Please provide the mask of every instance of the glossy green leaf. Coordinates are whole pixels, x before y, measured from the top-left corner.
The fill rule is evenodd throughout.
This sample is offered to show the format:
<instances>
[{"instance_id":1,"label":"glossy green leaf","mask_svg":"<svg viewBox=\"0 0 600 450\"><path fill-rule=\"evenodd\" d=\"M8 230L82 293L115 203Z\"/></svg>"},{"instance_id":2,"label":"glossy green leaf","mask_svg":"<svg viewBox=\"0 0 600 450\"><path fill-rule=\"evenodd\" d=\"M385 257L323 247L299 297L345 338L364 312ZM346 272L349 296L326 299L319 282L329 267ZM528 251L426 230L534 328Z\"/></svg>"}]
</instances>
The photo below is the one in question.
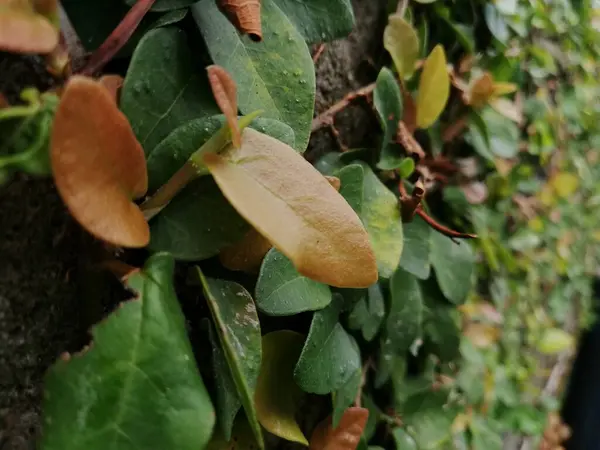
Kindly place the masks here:
<instances>
[{"instance_id":1,"label":"glossy green leaf","mask_svg":"<svg viewBox=\"0 0 600 450\"><path fill-rule=\"evenodd\" d=\"M260 325L254 301L248 292L240 285L233 282L209 278L205 277L197 267L197 274L202 282L204 293L211 312L219 340L240 400L260 448L264 447L261 430L254 405L254 394L261 363L261 336Z\"/></svg>"},{"instance_id":2,"label":"glossy green leaf","mask_svg":"<svg viewBox=\"0 0 600 450\"><path fill-rule=\"evenodd\" d=\"M373 101L381 124L384 132L381 145L381 152L380 159L377 166L381 169L390 170L398 168L404 159L398 150L396 146L391 145L395 140L399 121L402 117L403 107L400 89L396 80L392 72L388 69L384 67L379 73L373 95Z\"/></svg>"},{"instance_id":3,"label":"glossy green leaf","mask_svg":"<svg viewBox=\"0 0 600 450\"><path fill-rule=\"evenodd\" d=\"M134 300L128 301L92 330L93 346L83 353L58 361L50 370L46 379L46 391L44 403L44 430L40 446L42 450L105 449L108 445L115 450L132 448L132 441L137 448L164 450L170 448L193 450L204 448L210 439L215 419L214 410L197 368L193 352L186 333L185 319L180 309L173 286L174 260L165 253L150 258L142 271L131 274L126 284L137 295Z\"/></svg>"},{"instance_id":4,"label":"glossy green leaf","mask_svg":"<svg viewBox=\"0 0 600 450\"><path fill-rule=\"evenodd\" d=\"M185 33L177 28L167 27L153 30L147 33L139 43L133 55L122 89L120 99L120 107L128 118L135 133L148 155L170 132L188 120L214 115L219 113L206 78L205 70L193 62L197 60L193 55L188 45Z\"/></svg>"},{"instance_id":5,"label":"glossy green leaf","mask_svg":"<svg viewBox=\"0 0 600 450\"><path fill-rule=\"evenodd\" d=\"M431 250L431 228L420 217L416 216L413 221L403 225L404 239L404 245L400 263L400 267L420 279L426 279L429 277L431 268L430 258Z\"/></svg>"},{"instance_id":6,"label":"glossy green leaf","mask_svg":"<svg viewBox=\"0 0 600 450\"><path fill-rule=\"evenodd\" d=\"M377 260L379 275L384 278L388 278L393 274L399 263L403 246L403 235L401 218L397 199L394 195L379 179L367 165L351 164L336 173L341 181L340 194L344 197L357 213L363 222L369 234L372 246Z\"/></svg>"},{"instance_id":7,"label":"glossy green leaf","mask_svg":"<svg viewBox=\"0 0 600 450\"><path fill-rule=\"evenodd\" d=\"M399 15L391 15L384 32L384 47L391 55L396 69L402 78L407 79L411 77L414 72L416 63L419 57L419 39L416 31L411 24Z\"/></svg>"},{"instance_id":8,"label":"glossy green leaf","mask_svg":"<svg viewBox=\"0 0 600 450\"><path fill-rule=\"evenodd\" d=\"M247 37L241 37L217 7L214 0L202 0L191 7L194 17L199 26L214 62L227 70L237 84L239 109L245 114L257 110L264 110L264 116L279 120L291 126L294 131L296 139L296 149L303 152L307 146L310 133L315 95L315 81L314 68L308 47L295 27L272 0L263 0L261 4L263 41L259 43L253 42Z\"/></svg>"},{"instance_id":9,"label":"glossy green leaf","mask_svg":"<svg viewBox=\"0 0 600 450\"><path fill-rule=\"evenodd\" d=\"M314 314L308 336L294 372L294 378L297 384L306 392L320 394L327 394L341 388L361 367L361 361L359 349L353 338L347 333L339 322L339 318L343 301L334 301L326 309L319 311Z\"/></svg>"},{"instance_id":10,"label":"glossy green leaf","mask_svg":"<svg viewBox=\"0 0 600 450\"><path fill-rule=\"evenodd\" d=\"M152 7L151 11L170 11L188 7L195 3L198 0L156 0ZM128 5L132 5L136 3L137 0L125 0Z\"/></svg>"},{"instance_id":11,"label":"glossy green leaf","mask_svg":"<svg viewBox=\"0 0 600 450\"><path fill-rule=\"evenodd\" d=\"M420 77L416 108L417 108L417 126L424 129L429 128L438 118L444 109L448 100L450 89L450 80L446 64L447 64L444 49L439 43L432 51L426 60Z\"/></svg>"},{"instance_id":12,"label":"glossy green leaf","mask_svg":"<svg viewBox=\"0 0 600 450\"><path fill-rule=\"evenodd\" d=\"M349 325L351 329L360 329L365 340L370 342L376 336L383 321L385 314L385 301L379 284L374 284L367 289L365 293L355 304L349 316Z\"/></svg>"},{"instance_id":13,"label":"glossy green leaf","mask_svg":"<svg viewBox=\"0 0 600 450\"><path fill-rule=\"evenodd\" d=\"M304 395L294 381L293 377L294 367L300 355L304 341L303 336L293 331L282 330L273 332L263 336L262 341L263 356L255 396L255 403L260 423L270 433L292 442L297 442L308 446L308 442L299 427L295 417L299 403Z\"/></svg>"},{"instance_id":14,"label":"glossy green leaf","mask_svg":"<svg viewBox=\"0 0 600 450\"><path fill-rule=\"evenodd\" d=\"M354 15L352 5L350 0L303 0L301 3L296 0L275 0L275 2L280 9L295 26L308 43L313 43L332 40L345 37L352 31L354 24Z\"/></svg>"},{"instance_id":15,"label":"glossy green leaf","mask_svg":"<svg viewBox=\"0 0 600 450\"><path fill-rule=\"evenodd\" d=\"M463 304L473 285L472 277L474 270L474 255L470 244L466 241L460 241L460 244L455 243L448 237L434 231L431 235L431 262L435 271L437 281L444 296L450 301L455 304Z\"/></svg>"},{"instance_id":16,"label":"glossy green leaf","mask_svg":"<svg viewBox=\"0 0 600 450\"><path fill-rule=\"evenodd\" d=\"M150 249L154 251L168 251L177 258L183 260L202 260L216 255L223 248L240 240L249 228L247 224L224 197L211 177L203 177L189 184L150 222L151 234ZM183 166L190 156L221 128L225 121L223 115L188 121L168 135L148 156L149 192L153 192L166 182L179 168ZM293 144L294 136L291 127L272 119L257 118L249 126L288 144Z\"/></svg>"},{"instance_id":17,"label":"glossy green leaf","mask_svg":"<svg viewBox=\"0 0 600 450\"><path fill-rule=\"evenodd\" d=\"M322 309L331 303L332 295L329 286L310 279L299 274L290 260L276 249L271 249L264 258L256 286L256 301L259 309L267 314L276 316L297 314L301 312Z\"/></svg>"},{"instance_id":18,"label":"glossy green leaf","mask_svg":"<svg viewBox=\"0 0 600 450\"><path fill-rule=\"evenodd\" d=\"M411 274L399 268L394 274L390 280L390 285L391 303L385 327L385 340L389 341L394 350L398 354L404 354L411 346L415 340L421 336L423 319L423 312L424 304L419 284L416 278Z\"/></svg>"},{"instance_id":19,"label":"glossy green leaf","mask_svg":"<svg viewBox=\"0 0 600 450\"><path fill-rule=\"evenodd\" d=\"M362 377L362 370L358 369L344 385L334 393L332 420L333 429L337 427L346 409L352 405L360 388Z\"/></svg>"}]
</instances>

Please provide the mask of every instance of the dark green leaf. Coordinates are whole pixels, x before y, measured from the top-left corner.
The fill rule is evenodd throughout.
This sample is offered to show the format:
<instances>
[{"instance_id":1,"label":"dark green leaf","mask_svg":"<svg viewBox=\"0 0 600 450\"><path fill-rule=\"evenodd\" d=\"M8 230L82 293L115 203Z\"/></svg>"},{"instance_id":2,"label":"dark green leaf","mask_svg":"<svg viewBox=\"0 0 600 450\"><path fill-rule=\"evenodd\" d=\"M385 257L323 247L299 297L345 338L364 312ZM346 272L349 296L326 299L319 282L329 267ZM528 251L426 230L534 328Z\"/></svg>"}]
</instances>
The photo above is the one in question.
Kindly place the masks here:
<instances>
[{"instance_id":1,"label":"dark green leaf","mask_svg":"<svg viewBox=\"0 0 600 450\"><path fill-rule=\"evenodd\" d=\"M205 447L211 436L215 418L214 410L197 368L191 346L186 333L185 320L176 297L172 283L175 262L169 255L159 254L149 259L143 271L133 273L126 284L136 293L136 299L129 301L93 329L94 345L86 352L58 362L47 375L44 408L44 430L40 448L44 450L103 449L109 446L116 450L132 449L132 441L137 448L162 450L166 449L197 450Z\"/></svg>"},{"instance_id":2,"label":"dark green leaf","mask_svg":"<svg viewBox=\"0 0 600 450\"><path fill-rule=\"evenodd\" d=\"M342 301L334 301L326 309L318 311L314 314L308 336L294 372L294 378L297 384L306 392L321 394L327 394L341 388L361 367L361 361L359 349L355 341L343 328L339 322L339 317Z\"/></svg>"},{"instance_id":3,"label":"dark green leaf","mask_svg":"<svg viewBox=\"0 0 600 450\"><path fill-rule=\"evenodd\" d=\"M260 310L270 315L293 315L301 312L321 309L329 305L332 299L330 288L326 285L312 280L299 274L290 260L276 249L271 249L265 257L262 263L256 287L256 301Z\"/></svg>"},{"instance_id":4,"label":"dark green leaf","mask_svg":"<svg viewBox=\"0 0 600 450\"><path fill-rule=\"evenodd\" d=\"M420 337L423 318L423 300L419 284L416 278L411 274L399 268L394 274L390 280L391 306L387 319L385 329L385 340L389 341L394 350L398 354L402 354L408 350L416 339Z\"/></svg>"},{"instance_id":5,"label":"dark green leaf","mask_svg":"<svg viewBox=\"0 0 600 450\"><path fill-rule=\"evenodd\" d=\"M378 163L378 168L386 170L392 170L399 167L404 159L402 155L398 153L397 147L391 145L395 139L399 121L402 117L403 110L403 106L401 94L398 83L390 69L384 67L379 73L373 95L373 101L381 124L384 132L382 142L380 159Z\"/></svg>"},{"instance_id":6,"label":"dark green leaf","mask_svg":"<svg viewBox=\"0 0 600 450\"><path fill-rule=\"evenodd\" d=\"M253 434L253 432L245 417L238 417L234 425L231 438L227 439L217 429L206 449L207 450L256 450L258 445Z\"/></svg>"},{"instance_id":7,"label":"dark green leaf","mask_svg":"<svg viewBox=\"0 0 600 450\"><path fill-rule=\"evenodd\" d=\"M276 5L270 0L262 0L262 21L263 41L259 43L253 42L247 36L241 37L217 7L214 0L203 0L192 7L194 17L200 28L214 62L226 69L237 83L239 108L245 115L261 108L265 116L285 122L293 128L296 139L296 149L303 152L308 144L312 119L315 94L315 83L314 68L308 47L294 26Z\"/></svg>"},{"instance_id":8,"label":"dark green leaf","mask_svg":"<svg viewBox=\"0 0 600 450\"><path fill-rule=\"evenodd\" d=\"M120 107L128 118L147 155L172 131L186 121L219 113L206 78L205 71L193 63L198 59L191 52L184 32L174 27L154 29L147 33L141 41L135 51L125 79L120 98Z\"/></svg>"},{"instance_id":9,"label":"dark green leaf","mask_svg":"<svg viewBox=\"0 0 600 450\"><path fill-rule=\"evenodd\" d=\"M400 263L400 267L420 279L427 279L430 274L431 234L431 228L418 216L411 222L404 224L403 228L404 234L404 245Z\"/></svg>"},{"instance_id":10,"label":"dark green leaf","mask_svg":"<svg viewBox=\"0 0 600 450\"><path fill-rule=\"evenodd\" d=\"M350 0L303 0L301 3L296 0L275 0L277 5L287 17L296 27L305 40L310 43L329 41L347 36L351 32L354 25L354 16L352 6Z\"/></svg>"},{"instance_id":11,"label":"dark green leaf","mask_svg":"<svg viewBox=\"0 0 600 450\"><path fill-rule=\"evenodd\" d=\"M455 308L447 303L437 285L431 279L427 282L421 283L421 288L427 309L426 310L426 318L423 328L423 333L431 349L442 362L450 362L454 360L459 356L460 338L461 334L458 324L457 312Z\"/></svg>"},{"instance_id":12,"label":"dark green leaf","mask_svg":"<svg viewBox=\"0 0 600 450\"><path fill-rule=\"evenodd\" d=\"M166 208L150 222L151 230L151 240L149 246L153 251L168 251L178 259L187 260L202 260L216 255L224 247L240 240L248 229L247 224L224 197L212 178L204 177L194 181L176 196ZM224 117L220 115L187 122L171 133L152 151L148 158L149 191L152 192L166 182L186 161L200 147L224 125ZM275 120L258 118L253 121L250 127L270 135L288 144L293 143L294 138L292 129L284 124Z\"/></svg>"},{"instance_id":13,"label":"dark green leaf","mask_svg":"<svg viewBox=\"0 0 600 450\"><path fill-rule=\"evenodd\" d=\"M351 329L361 330L363 336L366 341L371 341L377 334L384 318L385 314L385 303L380 285L376 283L368 288L363 296L356 302L352 311L349 316L349 324Z\"/></svg>"},{"instance_id":14,"label":"dark green leaf","mask_svg":"<svg viewBox=\"0 0 600 450\"><path fill-rule=\"evenodd\" d=\"M362 398L362 407L369 409L369 415L367 423L363 431L363 436L367 442L372 438L375 433L376 429L382 413L371 397L363 393Z\"/></svg>"},{"instance_id":15,"label":"dark green leaf","mask_svg":"<svg viewBox=\"0 0 600 450\"><path fill-rule=\"evenodd\" d=\"M446 298L455 304L462 304L466 299L473 285L472 277L474 270L474 255L470 245L467 241L462 241L458 244L454 242L448 237L437 232L433 231L431 235L431 260L440 289Z\"/></svg>"},{"instance_id":16,"label":"dark green leaf","mask_svg":"<svg viewBox=\"0 0 600 450\"><path fill-rule=\"evenodd\" d=\"M338 425L346 409L351 405L352 405L360 388L362 376L362 370L358 369L344 385L334 393L334 397L332 419L333 428L337 428Z\"/></svg>"},{"instance_id":17,"label":"dark green leaf","mask_svg":"<svg viewBox=\"0 0 600 450\"><path fill-rule=\"evenodd\" d=\"M379 275L384 278L389 278L398 266L403 246L403 239L402 224L397 199L394 195L379 179L367 165L351 164L336 173L341 181L340 194L344 197L357 213L363 222L368 233L377 260Z\"/></svg>"},{"instance_id":18,"label":"dark green leaf","mask_svg":"<svg viewBox=\"0 0 600 450\"><path fill-rule=\"evenodd\" d=\"M209 305L219 340L240 400L260 448L264 447L261 430L254 405L254 394L261 363L261 332L257 312L251 296L241 285L233 282L204 277L198 267L197 272L202 282L205 296ZM230 433L225 433L228 438Z\"/></svg>"}]
</instances>

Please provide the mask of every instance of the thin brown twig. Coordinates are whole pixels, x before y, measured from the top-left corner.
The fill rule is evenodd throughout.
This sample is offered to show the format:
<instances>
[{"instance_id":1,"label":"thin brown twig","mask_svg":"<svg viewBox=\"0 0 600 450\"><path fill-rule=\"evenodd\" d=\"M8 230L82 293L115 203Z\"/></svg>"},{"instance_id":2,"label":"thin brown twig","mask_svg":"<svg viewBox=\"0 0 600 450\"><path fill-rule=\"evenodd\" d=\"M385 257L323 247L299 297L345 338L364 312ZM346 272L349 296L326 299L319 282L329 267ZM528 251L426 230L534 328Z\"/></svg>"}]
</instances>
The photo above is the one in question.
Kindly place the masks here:
<instances>
[{"instance_id":1,"label":"thin brown twig","mask_svg":"<svg viewBox=\"0 0 600 450\"><path fill-rule=\"evenodd\" d=\"M325 43L321 43L317 48L313 56L312 55L313 63L316 64L319 59L324 51L326 47L326 45Z\"/></svg>"},{"instance_id":2,"label":"thin brown twig","mask_svg":"<svg viewBox=\"0 0 600 450\"><path fill-rule=\"evenodd\" d=\"M334 116L349 106L350 103L357 98L366 96L372 93L375 88L376 83L372 83L355 91L353 91L345 95L341 100L337 102L325 111L314 118L312 122L311 131L314 132L322 128L331 124Z\"/></svg>"},{"instance_id":3,"label":"thin brown twig","mask_svg":"<svg viewBox=\"0 0 600 450\"><path fill-rule=\"evenodd\" d=\"M128 12L116 28L112 32L99 48L93 52L87 63L80 72L83 75L92 75L100 71L119 51L127 42L135 31L143 18L153 5L156 0L138 0Z\"/></svg>"},{"instance_id":4,"label":"thin brown twig","mask_svg":"<svg viewBox=\"0 0 600 450\"><path fill-rule=\"evenodd\" d=\"M436 221L425 212L419 204L416 210L416 214L420 216L424 221L434 229L444 235L451 238L454 242L458 244L458 240L457 242L456 239L476 239L478 235L467 233L462 233L451 229L441 224Z\"/></svg>"}]
</instances>

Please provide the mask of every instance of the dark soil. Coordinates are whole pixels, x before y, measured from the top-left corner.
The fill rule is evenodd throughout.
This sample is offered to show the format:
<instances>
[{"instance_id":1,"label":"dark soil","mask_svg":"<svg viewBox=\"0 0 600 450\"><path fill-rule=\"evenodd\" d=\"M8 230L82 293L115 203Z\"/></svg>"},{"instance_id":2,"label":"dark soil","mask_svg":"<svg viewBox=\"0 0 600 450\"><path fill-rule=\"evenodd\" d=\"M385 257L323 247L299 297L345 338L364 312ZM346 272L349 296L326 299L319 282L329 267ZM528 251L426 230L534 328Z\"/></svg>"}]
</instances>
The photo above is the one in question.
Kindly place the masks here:
<instances>
[{"instance_id":1,"label":"dark soil","mask_svg":"<svg viewBox=\"0 0 600 450\"><path fill-rule=\"evenodd\" d=\"M90 271L91 254L97 250L95 243L70 219L51 182L27 177L17 177L0 189L0 450L16 450L33 449L39 429L44 372L62 352L78 350L90 339L86 331L125 295L106 276ZM384 57L381 43L386 17L387 0L353 0L357 25L350 37L328 44L317 64L317 94L316 113L321 112L349 92L373 81ZM43 90L53 82L40 71L40 61L30 57L21 58L0 54L0 90L13 102L17 100L20 88L33 85ZM371 145L379 130L370 106L364 101L359 101L335 118L345 146L352 148ZM307 156L312 159L321 154L340 149L330 132L325 128L313 136Z\"/></svg>"}]
</instances>

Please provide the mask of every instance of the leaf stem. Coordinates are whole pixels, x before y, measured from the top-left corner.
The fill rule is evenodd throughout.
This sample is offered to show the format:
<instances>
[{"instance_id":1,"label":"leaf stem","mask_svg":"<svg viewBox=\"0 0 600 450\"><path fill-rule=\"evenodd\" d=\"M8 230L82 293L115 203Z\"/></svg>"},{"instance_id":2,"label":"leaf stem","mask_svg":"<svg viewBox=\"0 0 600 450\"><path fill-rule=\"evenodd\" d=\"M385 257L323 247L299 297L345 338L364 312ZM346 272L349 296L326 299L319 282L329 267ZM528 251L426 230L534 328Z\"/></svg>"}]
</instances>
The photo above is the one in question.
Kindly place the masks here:
<instances>
[{"instance_id":1,"label":"leaf stem","mask_svg":"<svg viewBox=\"0 0 600 450\"><path fill-rule=\"evenodd\" d=\"M119 24L97 50L93 52L87 64L81 69L80 74L90 76L100 71L119 51L127 42L135 31L146 14L154 4L155 0L138 0L136 4L131 8Z\"/></svg>"},{"instance_id":2,"label":"leaf stem","mask_svg":"<svg viewBox=\"0 0 600 450\"><path fill-rule=\"evenodd\" d=\"M357 98L366 96L372 93L375 89L376 83L372 83L368 85L347 94L339 101L313 119L311 129L312 132L316 131L326 126L330 125L335 115L348 107L351 102Z\"/></svg>"}]
</instances>

